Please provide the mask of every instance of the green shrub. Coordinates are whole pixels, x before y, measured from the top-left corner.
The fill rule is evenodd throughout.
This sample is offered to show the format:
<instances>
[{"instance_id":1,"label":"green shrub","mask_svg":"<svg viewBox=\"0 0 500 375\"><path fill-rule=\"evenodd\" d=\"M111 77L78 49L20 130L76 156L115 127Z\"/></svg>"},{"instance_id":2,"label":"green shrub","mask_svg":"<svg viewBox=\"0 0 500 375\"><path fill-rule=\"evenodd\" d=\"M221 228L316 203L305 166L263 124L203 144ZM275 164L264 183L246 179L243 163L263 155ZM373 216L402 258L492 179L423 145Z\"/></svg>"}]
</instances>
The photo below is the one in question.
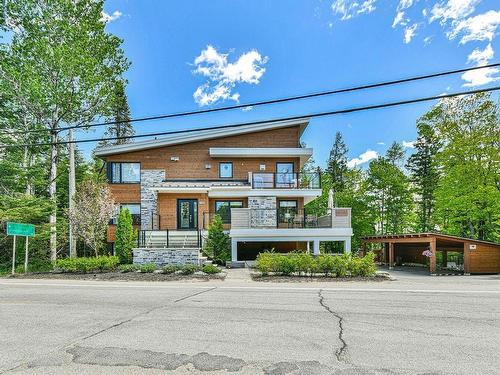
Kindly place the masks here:
<instances>
[{"instance_id":1,"label":"green shrub","mask_svg":"<svg viewBox=\"0 0 500 375\"><path fill-rule=\"evenodd\" d=\"M317 272L322 272L326 276L337 273L336 272L336 263L333 255L320 254L316 259Z\"/></svg>"},{"instance_id":2,"label":"green shrub","mask_svg":"<svg viewBox=\"0 0 500 375\"><path fill-rule=\"evenodd\" d=\"M282 274L283 275L290 275L297 270L296 267L296 263L292 257L285 254L276 254L274 260L275 260L274 265L274 272L277 272Z\"/></svg>"},{"instance_id":3,"label":"green shrub","mask_svg":"<svg viewBox=\"0 0 500 375\"><path fill-rule=\"evenodd\" d=\"M330 255L333 259L334 265L334 269L336 277L346 277L348 274L350 263L350 258L351 258L350 254L344 254L340 255Z\"/></svg>"},{"instance_id":4,"label":"green shrub","mask_svg":"<svg viewBox=\"0 0 500 375\"><path fill-rule=\"evenodd\" d=\"M207 264L202 267L202 272L208 274L217 274L221 272L221 269L218 267L212 264Z\"/></svg>"},{"instance_id":5,"label":"green shrub","mask_svg":"<svg viewBox=\"0 0 500 375\"><path fill-rule=\"evenodd\" d=\"M140 270L140 266L135 264L122 264L119 266L119 270L124 273L133 272Z\"/></svg>"},{"instance_id":6,"label":"green shrub","mask_svg":"<svg viewBox=\"0 0 500 375\"><path fill-rule=\"evenodd\" d=\"M219 215L215 215L212 221L209 226L207 238L204 243L203 252L206 256L210 258L219 264L224 264L231 259L231 243L230 238L228 234L224 232L222 219Z\"/></svg>"},{"instance_id":7,"label":"green shrub","mask_svg":"<svg viewBox=\"0 0 500 375\"><path fill-rule=\"evenodd\" d=\"M162 267L162 272L166 274L172 274L178 271L182 270L183 266L181 265L169 264L171 265L166 265Z\"/></svg>"},{"instance_id":8,"label":"green shrub","mask_svg":"<svg viewBox=\"0 0 500 375\"><path fill-rule=\"evenodd\" d=\"M376 274L376 267L374 261L375 257L374 253L368 253L365 257L361 258L347 254L340 255L324 254L314 257L309 254L301 252L296 252L285 254L279 254L268 252L258 254L256 261L256 268L264 275L271 273L286 275L290 275L296 273L300 275L310 274L311 275L320 272L327 276L343 277L372 276Z\"/></svg>"},{"instance_id":9,"label":"green shrub","mask_svg":"<svg viewBox=\"0 0 500 375\"><path fill-rule=\"evenodd\" d=\"M350 268L351 270L351 276L359 276L364 277L369 276L373 276L376 274L375 255L373 252L369 252L362 258L356 257L352 257L351 262L353 263Z\"/></svg>"},{"instance_id":10,"label":"green shrub","mask_svg":"<svg viewBox=\"0 0 500 375\"><path fill-rule=\"evenodd\" d=\"M274 261L273 256L276 255L270 252L265 252L263 253L259 253L256 259L256 261L255 266L258 271L262 273L262 275L268 275L269 273L274 271Z\"/></svg>"},{"instance_id":11,"label":"green shrub","mask_svg":"<svg viewBox=\"0 0 500 375\"><path fill-rule=\"evenodd\" d=\"M55 265L55 269L59 270L62 272L79 272L83 273L100 271L101 272L106 271L110 271L116 269L118 265L118 257L112 256L100 256L98 257L88 257L70 258L60 259L56 261Z\"/></svg>"},{"instance_id":12,"label":"green shrub","mask_svg":"<svg viewBox=\"0 0 500 375\"><path fill-rule=\"evenodd\" d=\"M198 265L192 264L185 264L180 271L183 275L188 275L193 274L196 272L201 271L202 267Z\"/></svg>"},{"instance_id":13,"label":"green shrub","mask_svg":"<svg viewBox=\"0 0 500 375\"><path fill-rule=\"evenodd\" d=\"M46 261L35 259L33 261L29 261L28 264L28 273L39 272L49 272L53 270L53 265L50 261ZM24 273L24 261L23 263L16 266L15 272L18 273ZM10 272L10 269L8 269L8 272Z\"/></svg>"},{"instance_id":14,"label":"green shrub","mask_svg":"<svg viewBox=\"0 0 500 375\"><path fill-rule=\"evenodd\" d=\"M140 264L140 269L141 273L153 273L156 269L157 271L157 265L153 263L146 263L141 265Z\"/></svg>"},{"instance_id":15,"label":"green shrub","mask_svg":"<svg viewBox=\"0 0 500 375\"><path fill-rule=\"evenodd\" d=\"M307 253L301 252L293 253L289 255L294 265L294 270L300 274L298 275L304 274L304 275L309 273L311 274L315 272L317 268L315 260L312 255Z\"/></svg>"},{"instance_id":16,"label":"green shrub","mask_svg":"<svg viewBox=\"0 0 500 375\"><path fill-rule=\"evenodd\" d=\"M120 263L125 264L131 263L133 258L132 253L132 249L136 242L137 238L137 234L133 227L132 222L132 217L130 211L125 208L120 210L116 231L115 252L119 259Z\"/></svg>"}]
</instances>

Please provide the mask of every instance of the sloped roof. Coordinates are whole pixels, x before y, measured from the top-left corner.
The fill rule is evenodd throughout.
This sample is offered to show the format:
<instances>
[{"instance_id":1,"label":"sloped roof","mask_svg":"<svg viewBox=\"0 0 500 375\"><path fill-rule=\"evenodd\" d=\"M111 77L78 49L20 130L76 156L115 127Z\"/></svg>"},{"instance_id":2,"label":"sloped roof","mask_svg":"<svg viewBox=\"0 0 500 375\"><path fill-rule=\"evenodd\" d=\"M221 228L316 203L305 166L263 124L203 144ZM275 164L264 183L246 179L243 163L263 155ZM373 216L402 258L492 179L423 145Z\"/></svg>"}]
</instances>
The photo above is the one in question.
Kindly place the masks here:
<instances>
[{"instance_id":1,"label":"sloped roof","mask_svg":"<svg viewBox=\"0 0 500 375\"><path fill-rule=\"evenodd\" d=\"M95 156L105 156L128 152L150 149L179 144L195 142L210 139L222 138L230 136L257 132L295 126L301 126L301 135L309 123L308 117L296 120L288 121L282 121L258 122L245 125L234 124L212 129L208 128L197 130L188 131L181 133L168 135L161 138L118 145L108 146L95 149Z\"/></svg>"},{"instance_id":2,"label":"sloped roof","mask_svg":"<svg viewBox=\"0 0 500 375\"><path fill-rule=\"evenodd\" d=\"M442 233L436 232L425 232L421 233L407 233L397 234L375 235L367 235L360 238L368 242L371 240L390 240L418 238L432 237L436 237L458 241L483 243L500 247L500 243L489 241L481 240Z\"/></svg>"}]
</instances>

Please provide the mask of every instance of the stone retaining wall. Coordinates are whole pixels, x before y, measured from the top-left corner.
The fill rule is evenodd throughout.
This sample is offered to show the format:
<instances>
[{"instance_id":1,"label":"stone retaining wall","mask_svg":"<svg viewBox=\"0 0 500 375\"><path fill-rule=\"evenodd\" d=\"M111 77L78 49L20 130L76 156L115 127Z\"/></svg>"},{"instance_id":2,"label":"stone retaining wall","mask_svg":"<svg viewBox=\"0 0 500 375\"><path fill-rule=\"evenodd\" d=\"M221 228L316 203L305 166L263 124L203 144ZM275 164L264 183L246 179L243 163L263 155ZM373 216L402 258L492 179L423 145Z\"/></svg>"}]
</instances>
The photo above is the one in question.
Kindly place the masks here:
<instances>
[{"instance_id":1,"label":"stone retaining wall","mask_svg":"<svg viewBox=\"0 0 500 375\"><path fill-rule=\"evenodd\" d=\"M164 249L137 248L133 250L133 263L138 264L153 263L159 266L170 264L199 264L199 249L194 248Z\"/></svg>"}]
</instances>

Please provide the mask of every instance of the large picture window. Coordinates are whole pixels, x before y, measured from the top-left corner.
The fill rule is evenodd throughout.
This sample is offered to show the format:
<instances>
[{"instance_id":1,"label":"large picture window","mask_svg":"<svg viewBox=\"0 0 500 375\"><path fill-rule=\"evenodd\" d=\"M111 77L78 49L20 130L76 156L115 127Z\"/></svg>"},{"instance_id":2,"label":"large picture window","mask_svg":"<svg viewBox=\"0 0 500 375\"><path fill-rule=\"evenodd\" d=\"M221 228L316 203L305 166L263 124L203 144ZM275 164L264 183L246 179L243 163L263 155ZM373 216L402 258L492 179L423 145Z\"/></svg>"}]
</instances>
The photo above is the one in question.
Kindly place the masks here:
<instances>
[{"instance_id":1,"label":"large picture window","mask_svg":"<svg viewBox=\"0 0 500 375\"><path fill-rule=\"evenodd\" d=\"M140 225L141 219L141 205L137 203L129 203L125 204L120 204L119 207L120 210L124 209L128 209L130 212L132 217L132 221L133 225ZM111 219L110 224L117 224L117 220L119 212L118 210L115 217Z\"/></svg>"},{"instance_id":2,"label":"large picture window","mask_svg":"<svg viewBox=\"0 0 500 375\"><path fill-rule=\"evenodd\" d=\"M216 201L215 204L215 213L219 215L221 218L223 223L228 225L231 221L231 208L243 208L243 201Z\"/></svg>"},{"instance_id":3,"label":"large picture window","mask_svg":"<svg viewBox=\"0 0 500 375\"><path fill-rule=\"evenodd\" d=\"M291 188L295 187L296 177L294 170L294 163L290 162L278 162L276 165L276 187L283 188Z\"/></svg>"},{"instance_id":4,"label":"large picture window","mask_svg":"<svg viewBox=\"0 0 500 375\"><path fill-rule=\"evenodd\" d=\"M222 178L232 178L233 176L233 164L230 162L223 162L219 163L219 177Z\"/></svg>"},{"instance_id":5,"label":"large picture window","mask_svg":"<svg viewBox=\"0 0 500 375\"><path fill-rule=\"evenodd\" d=\"M107 164L108 180L111 183L140 183L140 163L118 162L111 162Z\"/></svg>"}]
</instances>

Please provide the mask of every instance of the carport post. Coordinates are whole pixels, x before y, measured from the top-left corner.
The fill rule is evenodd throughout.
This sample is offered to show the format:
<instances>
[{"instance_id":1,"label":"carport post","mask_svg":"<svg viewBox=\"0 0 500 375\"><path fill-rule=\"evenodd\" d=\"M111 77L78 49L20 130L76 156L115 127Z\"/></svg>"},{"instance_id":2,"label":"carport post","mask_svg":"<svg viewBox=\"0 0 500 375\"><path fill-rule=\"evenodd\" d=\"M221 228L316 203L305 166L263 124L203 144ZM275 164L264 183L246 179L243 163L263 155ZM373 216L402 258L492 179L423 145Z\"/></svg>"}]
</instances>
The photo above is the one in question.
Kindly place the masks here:
<instances>
[{"instance_id":1,"label":"carport post","mask_svg":"<svg viewBox=\"0 0 500 375\"><path fill-rule=\"evenodd\" d=\"M394 244L393 242L389 242L389 269L392 269L394 264Z\"/></svg>"},{"instance_id":2,"label":"carport post","mask_svg":"<svg viewBox=\"0 0 500 375\"><path fill-rule=\"evenodd\" d=\"M436 272L436 239L434 236L430 241L429 246L430 244L430 251L432 254L430 258L429 270L431 274L435 274Z\"/></svg>"}]
</instances>

